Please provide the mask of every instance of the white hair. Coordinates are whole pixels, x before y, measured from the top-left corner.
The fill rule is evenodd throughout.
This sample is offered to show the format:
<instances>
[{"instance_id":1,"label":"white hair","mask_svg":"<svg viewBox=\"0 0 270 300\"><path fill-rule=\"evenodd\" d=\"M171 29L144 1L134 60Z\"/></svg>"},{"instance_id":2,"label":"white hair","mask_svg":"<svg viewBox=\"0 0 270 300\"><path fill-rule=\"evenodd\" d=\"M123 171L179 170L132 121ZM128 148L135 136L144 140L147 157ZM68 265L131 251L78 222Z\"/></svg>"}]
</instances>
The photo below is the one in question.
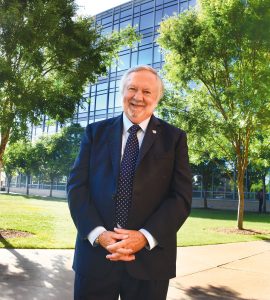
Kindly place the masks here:
<instances>
[{"instance_id":1,"label":"white hair","mask_svg":"<svg viewBox=\"0 0 270 300\"><path fill-rule=\"evenodd\" d=\"M134 72L144 71L148 71L155 75L159 83L160 88L159 91L158 98L157 100L159 101L163 95L164 93L164 84L162 78L161 78L156 70L157 69L155 69L148 65L138 65L140 66L136 66L129 69L125 72L120 81L120 87L119 85L121 96L123 96L125 86L129 75Z\"/></svg>"}]
</instances>

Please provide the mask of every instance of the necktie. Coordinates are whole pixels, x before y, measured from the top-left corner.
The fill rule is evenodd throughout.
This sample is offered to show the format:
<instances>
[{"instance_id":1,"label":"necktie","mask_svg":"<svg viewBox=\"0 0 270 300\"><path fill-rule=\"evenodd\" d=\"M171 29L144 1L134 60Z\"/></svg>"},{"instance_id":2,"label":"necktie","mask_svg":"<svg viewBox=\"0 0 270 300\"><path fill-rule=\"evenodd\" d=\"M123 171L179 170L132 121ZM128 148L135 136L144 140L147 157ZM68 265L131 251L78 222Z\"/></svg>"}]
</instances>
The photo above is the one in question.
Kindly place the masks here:
<instances>
[{"instance_id":1,"label":"necktie","mask_svg":"<svg viewBox=\"0 0 270 300\"><path fill-rule=\"evenodd\" d=\"M121 163L116 200L116 223L118 227L126 228L128 216L132 198L133 182L137 158L139 153L139 144L137 136L137 132L141 129L139 125L133 125L128 129L129 135L126 144L123 156Z\"/></svg>"}]
</instances>

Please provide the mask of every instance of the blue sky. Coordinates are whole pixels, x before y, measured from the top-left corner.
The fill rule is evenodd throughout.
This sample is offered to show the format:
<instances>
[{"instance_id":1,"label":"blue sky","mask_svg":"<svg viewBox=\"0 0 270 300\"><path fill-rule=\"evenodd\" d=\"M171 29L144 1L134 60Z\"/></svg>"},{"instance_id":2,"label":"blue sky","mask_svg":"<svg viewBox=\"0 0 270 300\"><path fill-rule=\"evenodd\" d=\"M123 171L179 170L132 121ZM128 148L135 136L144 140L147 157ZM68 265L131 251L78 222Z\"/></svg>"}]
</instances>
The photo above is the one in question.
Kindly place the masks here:
<instances>
[{"instance_id":1,"label":"blue sky","mask_svg":"<svg viewBox=\"0 0 270 300\"><path fill-rule=\"evenodd\" d=\"M129 1L129 0L82 0L75 0L76 3L79 7L78 14L80 15L84 15L88 16L90 15L92 16L96 14L111 8Z\"/></svg>"}]
</instances>

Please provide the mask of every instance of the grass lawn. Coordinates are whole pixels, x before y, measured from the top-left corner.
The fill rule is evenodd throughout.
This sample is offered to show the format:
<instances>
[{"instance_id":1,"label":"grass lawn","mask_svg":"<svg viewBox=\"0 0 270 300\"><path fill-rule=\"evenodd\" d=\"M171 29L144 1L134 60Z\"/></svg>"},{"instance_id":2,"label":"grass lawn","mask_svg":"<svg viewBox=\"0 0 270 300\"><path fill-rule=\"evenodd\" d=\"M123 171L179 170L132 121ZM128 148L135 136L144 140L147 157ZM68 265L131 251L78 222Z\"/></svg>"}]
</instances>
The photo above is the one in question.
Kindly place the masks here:
<instances>
[{"instance_id":1,"label":"grass lawn","mask_svg":"<svg viewBox=\"0 0 270 300\"><path fill-rule=\"evenodd\" d=\"M192 209L191 215L184 224L178 233L178 246L186 246L203 245L250 241L263 240L270 240L270 214L259 214L255 212L245 212L244 217L244 231L240 231L236 230L237 226L237 212L235 211L222 210L204 209Z\"/></svg>"},{"instance_id":2,"label":"grass lawn","mask_svg":"<svg viewBox=\"0 0 270 300\"><path fill-rule=\"evenodd\" d=\"M68 248L73 248L75 242L76 230L71 219L66 201L55 198L29 197L24 196L0 194L0 229L10 229L24 231L34 234L27 237L0 238L0 248ZM178 246L184 246L214 244L270 239L270 214L246 213L245 215L244 228L252 230L252 234L241 234L230 231L236 227L236 212L232 211L193 209L191 215L178 233ZM255 232L264 231L263 235Z\"/></svg>"},{"instance_id":3,"label":"grass lawn","mask_svg":"<svg viewBox=\"0 0 270 300\"><path fill-rule=\"evenodd\" d=\"M67 201L55 198L30 197L15 195L0 194L0 229L11 229L24 231L32 233L34 234L32 236L11 238L5 239L0 239L0 248L6 247L11 248L73 248L75 243L76 230L71 219L68 208Z\"/></svg>"}]
</instances>

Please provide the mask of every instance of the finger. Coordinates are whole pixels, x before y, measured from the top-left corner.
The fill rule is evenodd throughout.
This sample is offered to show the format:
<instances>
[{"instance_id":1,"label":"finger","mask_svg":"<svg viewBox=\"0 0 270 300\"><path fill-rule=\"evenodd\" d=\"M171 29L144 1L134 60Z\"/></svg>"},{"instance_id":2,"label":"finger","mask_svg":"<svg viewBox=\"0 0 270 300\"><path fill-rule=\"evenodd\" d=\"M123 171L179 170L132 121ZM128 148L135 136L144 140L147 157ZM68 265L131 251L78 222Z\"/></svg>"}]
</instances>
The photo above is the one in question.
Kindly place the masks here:
<instances>
[{"instance_id":1,"label":"finger","mask_svg":"<svg viewBox=\"0 0 270 300\"><path fill-rule=\"evenodd\" d=\"M121 233L114 233L112 234L112 238L113 238L117 240L123 240L129 238L129 235Z\"/></svg>"},{"instance_id":2,"label":"finger","mask_svg":"<svg viewBox=\"0 0 270 300\"><path fill-rule=\"evenodd\" d=\"M133 253L133 250L132 249L122 248L118 248L118 249L114 251L112 250L108 247L107 246L107 250L112 253L115 253L123 255L129 255Z\"/></svg>"},{"instance_id":3,"label":"finger","mask_svg":"<svg viewBox=\"0 0 270 300\"><path fill-rule=\"evenodd\" d=\"M120 234L124 234L128 235L130 232L131 231L126 229L120 228L115 227L114 230L115 232Z\"/></svg>"},{"instance_id":4,"label":"finger","mask_svg":"<svg viewBox=\"0 0 270 300\"><path fill-rule=\"evenodd\" d=\"M117 253L112 253L114 254L110 254L106 255L106 258L112 261L130 261L135 260L135 255L121 255Z\"/></svg>"},{"instance_id":5,"label":"finger","mask_svg":"<svg viewBox=\"0 0 270 300\"><path fill-rule=\"evenodd\" d=\"M118 242L111 244L106 247L107 250L111 252L117 252L117 250L121 248L124 248L131 249L126 247L126 243L123 241L118 241Z\"/></svg>"}]
</instances>

